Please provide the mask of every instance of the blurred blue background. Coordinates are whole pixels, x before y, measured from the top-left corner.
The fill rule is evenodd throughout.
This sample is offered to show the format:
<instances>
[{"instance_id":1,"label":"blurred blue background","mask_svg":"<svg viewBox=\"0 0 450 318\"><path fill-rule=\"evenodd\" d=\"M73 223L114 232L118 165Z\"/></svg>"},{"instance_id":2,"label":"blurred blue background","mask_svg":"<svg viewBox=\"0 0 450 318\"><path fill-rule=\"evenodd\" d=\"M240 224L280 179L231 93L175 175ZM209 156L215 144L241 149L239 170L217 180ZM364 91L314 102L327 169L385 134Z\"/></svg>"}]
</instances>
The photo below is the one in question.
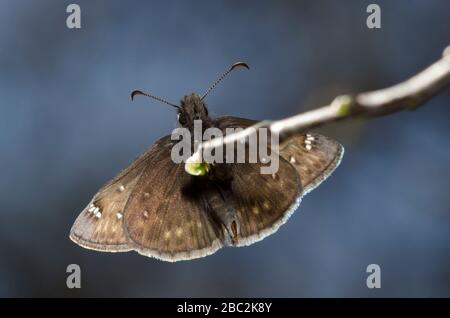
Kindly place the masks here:
<instances>
[{"instance_id":1,"label":"blurred blue background","mask_svg":"<svg viewBox=\"0 0 450 318\"><path fill-rule=\"evenodd\" d=\"M236 60L249 62L251 71L236 71L208 97L207 102L213 115L229 114L257 119L277 119L328 103L337 95L381 88L405 79L435 61L450 42L450 2L446 0L376 1L381 7L382 29L372 31L366 27L368 1L88 1L2 0L0 4L0 136L2 176L0 182L0 296L56 296L249 297L450 296L450 89L444 92L414 112L404 112L372 120L355 120L327 126L319 131L344 143L346 151L342 164L328 180L304 199L298 210L277 233L250 247L223 249L206 258L172 264L143 257L135 253L113 254L90 251L73 244L67 237L72 223L99 187L132 161L159 137L169 133L176 125L176 115L170 107L143 99L130 103L129 92L141 88L176 103L186 93L204 91L217 76ZM82 289L70 291L66 286L66 265L78 263L82 270ZM82 29L66 29L66 6L74 1L82 9ZM381 265L382 289L370 290L366 287L366 266L372 263Z\"/></svg>"}]
</instances>

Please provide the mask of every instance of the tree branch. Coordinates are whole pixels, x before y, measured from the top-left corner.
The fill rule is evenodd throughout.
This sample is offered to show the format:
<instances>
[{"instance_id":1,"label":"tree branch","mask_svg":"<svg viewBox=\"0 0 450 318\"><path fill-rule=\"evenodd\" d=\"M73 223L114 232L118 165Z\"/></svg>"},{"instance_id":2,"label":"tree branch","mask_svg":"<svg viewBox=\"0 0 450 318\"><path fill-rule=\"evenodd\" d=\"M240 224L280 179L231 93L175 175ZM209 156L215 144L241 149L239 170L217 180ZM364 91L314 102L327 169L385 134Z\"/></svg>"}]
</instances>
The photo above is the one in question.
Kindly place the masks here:
<instances>
[{"instance_id":1,"label":"tree branch","mask_svg":"<svg viewBox=\"0 0 450 318\"><path fill-rule=\"evenodd\" d=\"M385 115L404 110L414 110L436 94L450 83L450 45L444 51L441 59L437 61L424 70L405 81L390 87L370 92L360 93L354 96L348 95L342 95L335 98L331 104L287 118L275 121L263 121L240 132L228 135L222 138L217 138L202 143L194 154L186 161L186 165L199 162L202 151L244 140L259 128L264 127L270 131L278 134L280 143L290 136L331 122L359 116L372 117ZM190 173L191 169L186 168L186 172Z\"/></svg>"}]
</instances>

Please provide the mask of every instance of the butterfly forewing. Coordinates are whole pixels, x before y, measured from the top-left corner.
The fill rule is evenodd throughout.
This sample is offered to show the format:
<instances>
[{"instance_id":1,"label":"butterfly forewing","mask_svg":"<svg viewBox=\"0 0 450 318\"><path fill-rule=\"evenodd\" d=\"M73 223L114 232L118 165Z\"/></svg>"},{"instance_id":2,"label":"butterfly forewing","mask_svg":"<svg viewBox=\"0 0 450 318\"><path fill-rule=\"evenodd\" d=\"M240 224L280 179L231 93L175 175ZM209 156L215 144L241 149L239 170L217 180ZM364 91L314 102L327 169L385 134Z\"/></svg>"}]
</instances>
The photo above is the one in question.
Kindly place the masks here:
<instances>
[{"instance_id":1,"label":"butterfly forewing","mask_svg":"<svg viewBox=\"0 0 450 318\"><path fill-rule=\"evenodd\" d=\"M146 152L137 159L127 168L120 173L112 180L100 189L88 205L80 214L72 227L70 234L70 238L76 243L87 248L103 251L124 251L132 249L132 245L123 227L123 222L126 204L145 168L147 162L154 160L156 149L167 144L170 140L169 137L158 141Z\"/></svg>"},{"instance_id":2,"label":"butterfly forewing","mask_svg":"<svg viewBox=\"0 0 450 318\"><path fill-rule=\"evenodd\" d=\"M341 144L329 138L319 134L313 133L300 133L294 135L283 142L276 148L280 155L295 167L299 175L304 193L305 194L312 190L328 177L338 166L343 155L344 149ZM237 127L246 128L258 122L248 119L230 116L227 116L218 118L218 126L224 129L227 127Z\"/></svg>"},{"instance_id":3,"label":"butterfly forewing","mask_svg":"<svg viewBox=\"0 0 450 318\"><path fill-rule=\"evenodd\" d=\"M280 144L279 152L281 156L292 164L296 169L301 179L305 194L309 192L319 185L323 181L336 169L340 162L344 152L344 148L337 142L329 138L319 134L312 133L295 135Z\"/></svg>"}]
</instances>

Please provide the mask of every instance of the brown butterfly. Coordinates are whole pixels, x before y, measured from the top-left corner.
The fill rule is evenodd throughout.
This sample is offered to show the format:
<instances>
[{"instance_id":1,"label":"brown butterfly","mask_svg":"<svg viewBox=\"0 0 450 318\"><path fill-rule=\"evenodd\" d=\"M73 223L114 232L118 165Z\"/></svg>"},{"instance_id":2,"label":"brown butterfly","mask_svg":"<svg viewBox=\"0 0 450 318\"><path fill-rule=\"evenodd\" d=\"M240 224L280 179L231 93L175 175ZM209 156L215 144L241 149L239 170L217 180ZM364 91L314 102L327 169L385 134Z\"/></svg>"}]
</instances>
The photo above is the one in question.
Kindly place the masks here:
<instances>
[{"instance_id":1,"label":"brown butterfly","mask_svg":"<svg viewBox=\"0 0 450 318\"><path fill-rule=\"evenodd\" d=\"M218 164L213 166L206 176L200 177L186 173L183 163L177 164L171 160L171 150L175 143L168 135L158 140L142 155L112 180L101 188L77 218L70 232L71 240L83 247L100 251L117 252L134 250L144 255L167 261L187 260L212 254L225 245L243 246L252 244L277 231L297 208L303 195L315 188L335 170L345 151L340 144L322 135L301 133L293 136L279 145L277 149L280 156L278 173L272 174L260 174L261 163ZM214 119L208 116L208 111L203 99L230 72L237 67L248 68L247 64L240 62L235 64L217 80L201 98L198 94L186 95L179 106L140 91L134 91L131 97L145 95L177 108L179 125L191 129L195 119L202 120L204 128L217 127L223 131L227 128L246 128L258 122L249 119L227 116Z\"/></svg>"}]
</instances>

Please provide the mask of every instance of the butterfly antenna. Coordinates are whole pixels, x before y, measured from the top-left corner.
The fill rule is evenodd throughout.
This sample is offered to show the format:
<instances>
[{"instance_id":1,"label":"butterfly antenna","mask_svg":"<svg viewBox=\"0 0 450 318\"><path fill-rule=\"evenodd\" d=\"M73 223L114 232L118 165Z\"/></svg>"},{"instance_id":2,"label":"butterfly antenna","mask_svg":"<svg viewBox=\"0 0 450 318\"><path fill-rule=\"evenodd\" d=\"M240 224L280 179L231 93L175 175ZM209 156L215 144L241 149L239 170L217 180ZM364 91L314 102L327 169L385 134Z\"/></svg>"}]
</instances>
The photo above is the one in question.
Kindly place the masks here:
<instances>
[{"instance_id":1,"label":"butterfly antenna","mask_svg":"<svg viewBox=\"0 0 450 318\"><path fill-rule=\"evenodd\" d=\"M203 95L201 98L202 101L213 89L214 89L216 85L222 81L230 72L239 67L243 67L247 69L249 69L249 67L246 63L242 62L238 62L236 63L235 63L224 73L215 81Z\"/></svg>"},{"instance_id":2,"label":"butterfly antenna","mask_svg":"<svg viewBox=\"0 0 450 318\"><path fill-rule=\"evenodd\" d=\"M138 95L143 95L161 102L176 108L178 109L181 108L177 105L171 103L165 100L160 98L143 92L139 90L134 90L131 94L131 100L133 101L135 96Z\"/></svg>"}]
</instances>

